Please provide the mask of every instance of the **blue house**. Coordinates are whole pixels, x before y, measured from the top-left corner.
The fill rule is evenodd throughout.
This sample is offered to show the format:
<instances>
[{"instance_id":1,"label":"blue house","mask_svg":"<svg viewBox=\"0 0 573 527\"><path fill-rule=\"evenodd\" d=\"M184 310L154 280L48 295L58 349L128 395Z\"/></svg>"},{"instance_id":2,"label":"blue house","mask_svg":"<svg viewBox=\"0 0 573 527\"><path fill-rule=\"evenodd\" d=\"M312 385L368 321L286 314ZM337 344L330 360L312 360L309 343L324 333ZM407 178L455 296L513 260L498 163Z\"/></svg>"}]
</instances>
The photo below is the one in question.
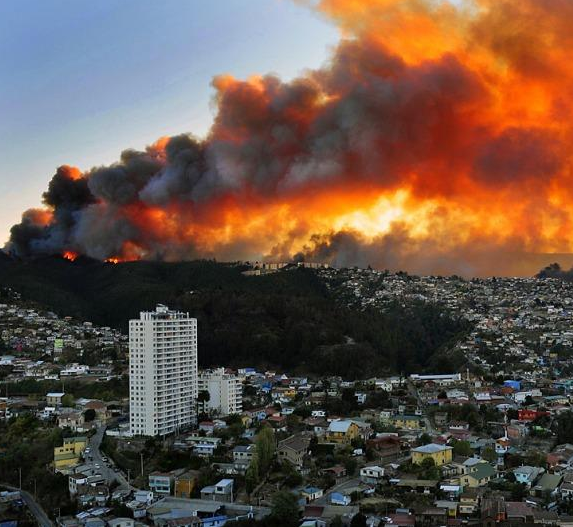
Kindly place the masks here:
<instances>
[{"instance_id":1,"label":"blue house","mask_svg":"<svg viewBox=\"0 0 573 527\"><path fill-rule=\"evenodd\" d=\"M330 496L330 503L333 505L347 506L351 504L351 500L350 496L341 493L335 492L333 492Z\"/></svg>"}]
</instances>

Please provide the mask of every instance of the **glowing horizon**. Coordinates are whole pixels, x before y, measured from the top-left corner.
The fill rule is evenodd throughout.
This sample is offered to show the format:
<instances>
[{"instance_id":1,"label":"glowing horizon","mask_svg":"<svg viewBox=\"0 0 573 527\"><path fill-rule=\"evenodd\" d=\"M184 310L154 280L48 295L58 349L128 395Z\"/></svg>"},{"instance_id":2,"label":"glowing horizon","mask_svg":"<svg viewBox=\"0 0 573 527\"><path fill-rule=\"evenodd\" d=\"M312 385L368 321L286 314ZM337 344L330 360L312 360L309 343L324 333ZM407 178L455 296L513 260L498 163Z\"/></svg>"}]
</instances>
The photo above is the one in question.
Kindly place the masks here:
<instances>
[{"instance_id":1,"label":"glowing horizon","mask_svg":"<svg viewBox=\"0 0 573 527\"><path fill-rule=\"evenodd\" d=\"M69 251L105 260L218 258L222 260L289 259L297 257L339 265L365 265L428 274L486 275L491 274L526 275L535 272L539 254L573 253L570 169L573 128L568 119L573 71L568 59L573 10L566 4L551 6L531 0L479 0L456 3L415 0L325 0L307 3L338 27L342 38L327 64L286 82L273 75L253 75L243 81L225 73L214 78L216 116L205 140L183 135L159 139L142 152L125 151L118 163L84 172L81 178L69 167L58 170L45 197L48 212L27 212L22 223L13 230L11 249L21 255Z\"/></svg>"}]
</instances>

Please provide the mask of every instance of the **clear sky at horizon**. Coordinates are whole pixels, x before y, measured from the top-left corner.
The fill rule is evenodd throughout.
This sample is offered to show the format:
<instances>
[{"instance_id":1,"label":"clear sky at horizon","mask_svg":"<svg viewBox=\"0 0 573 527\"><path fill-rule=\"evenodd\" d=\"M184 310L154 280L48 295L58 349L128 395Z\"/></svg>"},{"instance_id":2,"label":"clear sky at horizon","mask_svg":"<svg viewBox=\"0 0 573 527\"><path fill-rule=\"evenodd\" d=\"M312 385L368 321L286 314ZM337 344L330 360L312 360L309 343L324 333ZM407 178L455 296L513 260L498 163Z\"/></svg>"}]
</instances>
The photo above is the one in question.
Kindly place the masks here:
<instances>
[{"instance_id":1,"label":"clear sky at horizon","mask_svg":"<svg viewBox=\"0 0 573 527\"><path fill-rule=\"evenodd\" d=\"M7 239L10 226L17 222L25 209L41 205L41 195L58 165L69 164L85 169L114 161L124 148L142 148L161 136L186 132L204 136L212 121L210 81L215 74L228 73L240 78L259 73L275 73L285 80L294 77L306 68L319 67L328 57L330 48L337 43L337 30L313 12L289 0L97 0L7 0L0 3L0 245Z\"/></svg>"}]
</instances>

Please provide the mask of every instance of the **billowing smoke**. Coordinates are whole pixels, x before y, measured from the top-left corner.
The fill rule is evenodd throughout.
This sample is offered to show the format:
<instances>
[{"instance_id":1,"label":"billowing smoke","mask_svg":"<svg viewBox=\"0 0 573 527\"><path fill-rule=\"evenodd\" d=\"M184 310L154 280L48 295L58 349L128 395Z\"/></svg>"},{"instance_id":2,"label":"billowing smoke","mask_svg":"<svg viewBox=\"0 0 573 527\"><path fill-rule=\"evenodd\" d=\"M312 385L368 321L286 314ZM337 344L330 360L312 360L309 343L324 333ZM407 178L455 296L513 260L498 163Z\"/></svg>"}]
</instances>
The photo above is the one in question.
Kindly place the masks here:
<instances>
[{"instance_id":1,"label":"billowing smoke","mask_svg":"<svg viewBox=\"0 0 573 527\"><path fill-rule=\"evenodd\" d=\"M343 36L327 65L287 83L271 75L240 81L226 75L214 78L217 112L209 136L201 140L188 135L163 138L143 151L125 150L116 164L84 171L61 166L44 196L46 211L25 211L21 223L12 228L8 250L20 256L70 252L102 259L158 258L172 260L212 256L220 259L303 258L343 265L367 265L425 273L496 274L531 274L543 264L535 254L571 252L573 123L570 118L573 99L573 69L569 57L573 36L573 2L542 0L476 0L453 4L431 0L309 0L310 4L339 26Z\"/></svg>"}]
</instances>

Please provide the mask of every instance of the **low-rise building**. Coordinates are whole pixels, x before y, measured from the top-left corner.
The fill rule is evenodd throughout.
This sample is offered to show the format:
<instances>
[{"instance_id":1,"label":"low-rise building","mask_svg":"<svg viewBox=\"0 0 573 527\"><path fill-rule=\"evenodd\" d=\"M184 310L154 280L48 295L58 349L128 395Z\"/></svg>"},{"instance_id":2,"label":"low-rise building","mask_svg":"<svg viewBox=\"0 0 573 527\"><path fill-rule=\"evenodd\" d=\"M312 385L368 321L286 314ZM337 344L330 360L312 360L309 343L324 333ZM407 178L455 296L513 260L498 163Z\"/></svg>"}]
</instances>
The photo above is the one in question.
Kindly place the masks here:
<instances>
[{"instance_id":1,"label":"low-rise building","mask_svg":"<svg viewBox=\"0 0 573 527\"><path fill-rule=\"evenodd\" d=\"M375 485L382 481L384 476L385 472L384 468L376 465L372 466L366 466L360 469L360 478L363 483Z\"/></svg>"},{"instance_id":2,"label":"low-rise building","mask_svg":"<svg viewBox=\"0 0 573 527\"><path fill-rule=\"evenodd\" d=\"M62 405L62 400L66 393L62 392L50 392L46 394L46 402L47 406L50 406L57 407Z\"/></svg>"},{"instance_id":3,"label":"low-rise building","mask_svg":"<svg viewBox=\"0 0 573 527\"><path fill-rule=\"evenodd\" d=\"M254 444L248 445L239 445L233 448L232 454L233 456L233 461L236 463L250 463L255 454L256 449Z\"/></svg>"},{"instance_id":4,"label":"low-rise building","mask_svg":"<svg viewBox=\"0 0 573 527\"><path fill-rule=\"evenodd\" d=\"M204 487L201 491L201 499L214 501L218 501L225 502L229 503L234 501L233 491L234 481L233 479L221 479L216 485Z\"/></svg>"},{"instance_id":5,"label":"low-rise building","mask_svg":"<svg viewBox=\"0 0 573 527\"><path fill-rule=\"evenodd\" d=\"M310 442L310 437L298 434L300 435L294 435L280 442L279 441L277 452L279 460L288 462L297 467L302 467L306 454L307 454Z\"/></svg>"},{"instance_id":6,"label":"low-rise building","mask_svg":"<svg viewBox=\"0 0 573 527\"><path fill-rule=\"evenodd\" d=\"M352 440L358 437L360 431L358 425L352 421L348 420L338 420L331 422L326 433L325 438L326 442L339 443L347 444L352 442Z\"/></svg>"},{"instance_id":7,"label":"low-rise building","mask_svg":"<svg viewBox=\"0 0 573 527\"><path fill-rule=\"evenodd\" d=\"M422 464L425 459L432 459L437 467L452 461L452 454L453 448L449 446L433 443L428 444L412 449L412 463L417 464Z\"/></svg>"},{"instance_id":8,"label":"low-rise building","mask_svg":"<svg viewBox=\"0 0 573 527\"><path fill-rule=\"evenodd\" d=\"M171 495L172 477L170 474L154 472L148 475L148 482L150 490L157 494L162 495Z\"/></svg>"},{"instance_id":9,"label":"low-rise building","mask_svg":"<svg viewBox=\"0 0 573 527\"><path fill-rule=\"evenodd\" d=\"M422 429L424 426L424 421L422 417L417 415L411 415L399 414L391 417L390 421L395 427L403 429L418 430Z\"/></svg>"},{"instance_id":10,"label":"low-rise building","mask_svg":"<svg viewBox=\"0 0 573 527\"><path fill-rule=\"evenodd\" d=\"M87 445L87 437L71 437L69 438L64 438L62 447L54 447L54 467L56 471L60 471L68 469L78 464L83 453Z\"/></svg>"},{"instance_id":11,"label":"low-rise building","mask_svg":"<svg viewBox=\"0 0 573 527\"><path fill-rule=\"evenodd\" d=\"M306 503L310 503L310 502L320 498L324 495L324 491L317 487L310 486L304 488L301 492L301 496L305 499Z\"/></svg>"},{"instance_id":12,"label":"low-rise building","mask_svg":"<svg viewBox=\"0 0 573 527\"><path fill-rule=\"evenodd\" d=\"M475 488L485 486L491 479L495 477L496 471L494 467L488 463L478 463L472 467L467 473L463 475L460 479L464 487Z\"/></svg>"},{"instance_id":13,"label":"low-rise building","mask_svg":"<svg viewBox=\"0 0 573 527\"><path fill-rule=\"evenodd\" d=\"M544 468L529 466L524 466L516 468L513 472L517 482L525 485L530 488L540 475L544 472Z\"/></svg>"},{"instance_id":14,"label":"low-rise building","mask_svg":"<svg viewBox=\"0 0 573 527\"><path fill-rule=\"evenodd\" d=\"M199 474L197 471L188 471L175 477L174 486L174 496L180 498L190 498L198 482Z\"/></svg>"}]
</instances>

